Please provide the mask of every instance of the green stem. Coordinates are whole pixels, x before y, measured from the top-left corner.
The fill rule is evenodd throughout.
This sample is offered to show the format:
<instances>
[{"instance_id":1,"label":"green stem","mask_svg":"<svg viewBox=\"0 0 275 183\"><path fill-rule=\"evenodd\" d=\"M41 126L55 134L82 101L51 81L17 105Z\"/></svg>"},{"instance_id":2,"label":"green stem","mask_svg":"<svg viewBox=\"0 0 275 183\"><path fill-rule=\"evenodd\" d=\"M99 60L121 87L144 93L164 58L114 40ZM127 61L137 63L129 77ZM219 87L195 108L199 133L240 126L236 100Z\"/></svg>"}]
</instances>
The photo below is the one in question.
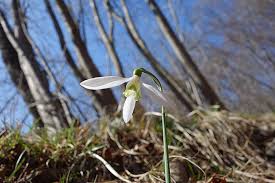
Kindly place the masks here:
<instances>
[{"instance_id":1,"label":"green stem","mask_svg":"<svg viewBox=\"0 0 275 183\"><path fill-rule=\"evenodd\" d=\"M162 122L163 138L163 142L164 158L163 156L164 160L164 164L165 176L166 183L170 183L171 182L170 177L170 172L169 159L168 142L167 136L166 121L166 116L164 107L162 105Z\"/></svg>"},{"instance_id":2,"label":"green stem","mask_svg":"<svg viewBox=\"0 0 275 183\"><path fill-rule=\"evenodd\" d=\"M161 110L162 112L162 121L163 139L163 146L164 154L163 158L164 162L165 180L166 183L170 183L171 182L170 173L169 159L168 142L167 136L166 121L166 116L164 107L163 105ZM156 84L158 87L159 91L163 92L163 90L162 86L160 82L155 75L148 71L143 68L137 68L139 69L135 69L134 74L139 76L140 77L142 73L144 73L148 74L151 78Z\"/></svg>"}]
</instances>

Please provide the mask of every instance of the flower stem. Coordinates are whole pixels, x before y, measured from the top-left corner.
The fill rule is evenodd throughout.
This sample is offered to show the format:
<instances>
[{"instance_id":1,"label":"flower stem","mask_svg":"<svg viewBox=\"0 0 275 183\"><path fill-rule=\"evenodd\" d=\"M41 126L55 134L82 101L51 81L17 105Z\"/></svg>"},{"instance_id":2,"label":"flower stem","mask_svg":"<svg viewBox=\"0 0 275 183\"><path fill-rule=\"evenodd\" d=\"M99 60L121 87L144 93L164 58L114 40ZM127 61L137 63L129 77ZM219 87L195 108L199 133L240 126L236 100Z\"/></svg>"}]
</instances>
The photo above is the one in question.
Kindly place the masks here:
<instances>
[{"instance_id":1,"label":"flower stem","mask_svg":"<svg viewBox=\"0 0 275 183\"><path fill-rule=\"evenodd\" d=\"M164 107L162 105L162 122L163 138L163 143L164 157L163 155L164 161L165 178L166 183L170 183L171 182L170 177L170 172L169 159L168 142L167 136L166 121L166 116Z\"/></svg>"},{"instance_id":2,"label":"flower stem","mask_svg":"<svg viewBox=\"0 0 275 183\"><path fill-rule=\"evenodd\" d=\"M163 147L164 153L163 157L164 165L165 177L165 181L166 183L170 183L171 182L170 173L169 159L168 142L167 136L166 121L166 116L164 107L163 105L161 111L162 115L162 119L163 141ZM143 68L139 68L135 70L134 73L135 74L139 76L141 76L142 73L144 73L148 74L158 87L159 91L162 92L163 92L163 89L161 83L157 78L155 75L148 71Z\"/></svg>"}]
</instances>

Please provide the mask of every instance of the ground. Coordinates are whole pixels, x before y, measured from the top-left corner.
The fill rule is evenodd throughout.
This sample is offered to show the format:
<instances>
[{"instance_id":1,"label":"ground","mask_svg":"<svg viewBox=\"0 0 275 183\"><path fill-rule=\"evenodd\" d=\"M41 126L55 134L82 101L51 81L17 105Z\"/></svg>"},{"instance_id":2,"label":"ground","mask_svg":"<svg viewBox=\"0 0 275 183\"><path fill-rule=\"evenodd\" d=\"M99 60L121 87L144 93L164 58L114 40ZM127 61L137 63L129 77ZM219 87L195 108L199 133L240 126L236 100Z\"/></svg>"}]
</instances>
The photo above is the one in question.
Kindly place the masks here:
<instances>
[{"instance_id":1,"label":"ground","mask_svg":"<svg viewBox=\"0 0 275 183\"><path fill-rule=\"evenodd\" d=\"M0 140L0 182L72 182L76 183L85 182L160 182L164 179L162 163L162 140L160 118L148 115L137 118L126 125L117 117L105 117L100 119L97 126L87 123L78 127L70 127L49 138L43 130L33 130L26 134L20 133L20 127L13 129L2 129ZM179 120L173 116L168 116L168 129L171 171L173 182L208 182L214 183L237 182L275 182L275 114L265 114L254 116L220 111L198 110Z\"/></svg>"}]
</instances>

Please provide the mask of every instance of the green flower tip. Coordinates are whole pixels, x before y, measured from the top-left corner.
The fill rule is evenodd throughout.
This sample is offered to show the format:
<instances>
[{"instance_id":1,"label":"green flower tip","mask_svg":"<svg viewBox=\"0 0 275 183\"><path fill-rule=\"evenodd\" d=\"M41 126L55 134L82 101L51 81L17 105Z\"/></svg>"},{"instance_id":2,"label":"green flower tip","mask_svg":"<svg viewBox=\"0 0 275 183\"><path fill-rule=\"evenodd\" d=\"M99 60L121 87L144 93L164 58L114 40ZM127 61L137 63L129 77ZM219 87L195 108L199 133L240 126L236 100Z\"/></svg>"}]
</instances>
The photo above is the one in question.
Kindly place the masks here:
<instances>
[{"instance_id":1,"label":"green flower tip","mask_svg":"<svg viewBox=\"0 0 275 183\"><path fill-rule=\"evenodd\" d=\"M141 89L140 80L140 76L136 75L134 75L133 79L129 82L127 83L125 91L123 93L125 97L128 97L132 95L134 96L136 101L138 101L141 97Z\"/></svg>"},{"instance_id":2,"label":"green flower tip","mask_svg":"<svg viewBox=\"0 0 275 183\"><path fill-rule=\"evenodd\" d=\"M133 71L133 75L137 75L137 76L141 77L142 74L144 69L142 68L138 68Z\"/></svg>"}]
</instances>

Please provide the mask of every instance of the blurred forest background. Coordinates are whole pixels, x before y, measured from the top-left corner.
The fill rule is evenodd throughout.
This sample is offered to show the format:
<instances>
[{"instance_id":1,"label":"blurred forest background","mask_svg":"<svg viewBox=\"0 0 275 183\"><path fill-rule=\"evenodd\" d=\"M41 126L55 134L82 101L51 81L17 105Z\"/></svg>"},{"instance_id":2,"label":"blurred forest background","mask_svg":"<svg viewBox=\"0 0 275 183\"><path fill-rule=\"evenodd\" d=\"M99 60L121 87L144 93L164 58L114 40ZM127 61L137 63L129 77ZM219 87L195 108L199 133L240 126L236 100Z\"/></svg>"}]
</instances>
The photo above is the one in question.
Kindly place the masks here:
<instances>
[{"instance_id":1,"label":"blurred forest background","mask_svg":"<svg viewBox=\"0 0 275 183\"><path fill-rule=\"evenodd\" d=\"M106 114L106 106L119 104L121 96L121 88L96 92L88 91L80 87L79 83L83 80L94 77L110 75L131 76L133 69L137 67L143 67L153 72L160 77L166 89L180 105L179 109L183 115L201 106L219 105L221 109L251 114L274 111L275 107L275 4L273 0L147 0L89 0L1 0L0 5L0 84L0 126L20 124L29 127L35 124L60 129L68 126L75 118L82 122L92 121ZM147 100L141 104L147 110L153 110L152 101Z\"/></svg>"}]
</instances>

